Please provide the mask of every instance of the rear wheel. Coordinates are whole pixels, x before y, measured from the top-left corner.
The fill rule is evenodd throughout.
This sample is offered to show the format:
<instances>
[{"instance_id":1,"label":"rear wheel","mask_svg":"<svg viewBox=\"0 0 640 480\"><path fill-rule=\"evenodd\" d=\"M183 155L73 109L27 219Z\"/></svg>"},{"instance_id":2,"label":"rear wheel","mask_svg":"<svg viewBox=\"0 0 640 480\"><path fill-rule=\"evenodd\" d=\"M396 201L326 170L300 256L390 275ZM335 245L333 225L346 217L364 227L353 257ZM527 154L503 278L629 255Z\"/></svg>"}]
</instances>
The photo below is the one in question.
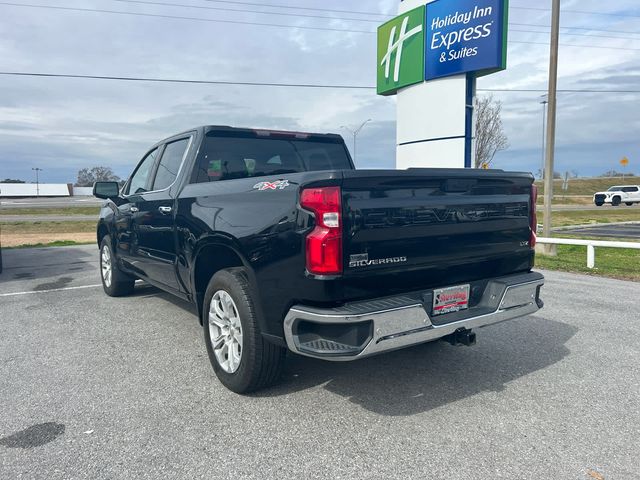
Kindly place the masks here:
<instances>
[{"instance_id":1,"label":"rear wheel","mask_svg":"<svg viewBox=\"0 0 640 480\"><path fill-rule=\"evenodd\" d=\"M237 393L244 394L266 387L276 382L280 377L285 356L285 349L269 343L262 338L249 283L242 268L220 270L210 280L203 303L204 321L204 336L209 358L217 377L224 386Z\"/></svg>"},{"instance_id":2,"label":"rear wheel","mask_svg":"<svg viewBox=\"0 0 640 480\"><path fill-rule=\"evenodd\" d=\"M131 293L134 289L135 279L120 270L113 252L110 236L106 235L101 242L100 255L100 269L103 288L106 294L113 297L123 296Z\"/></svg>"},{"instance_id":3,"label":"rear wheel","mask_svg":"<svg viewBox=\"0 0 640 480\"><path fill-rule=\"evenodd\" d=\"M629 206L633 206L634 203L632 202L626 202L626 205Z\"/></svg>"},{"instance_id":4,"label":"rear wheel","mask_svg":"<svg viewBox=\"0 0 640 480\"><path fill-rule=\"evenodd\" d=\"M617 196L612 199L612 205L615 206L619 206L621 203L621 198Z\"/></svg>"}]
</instances>

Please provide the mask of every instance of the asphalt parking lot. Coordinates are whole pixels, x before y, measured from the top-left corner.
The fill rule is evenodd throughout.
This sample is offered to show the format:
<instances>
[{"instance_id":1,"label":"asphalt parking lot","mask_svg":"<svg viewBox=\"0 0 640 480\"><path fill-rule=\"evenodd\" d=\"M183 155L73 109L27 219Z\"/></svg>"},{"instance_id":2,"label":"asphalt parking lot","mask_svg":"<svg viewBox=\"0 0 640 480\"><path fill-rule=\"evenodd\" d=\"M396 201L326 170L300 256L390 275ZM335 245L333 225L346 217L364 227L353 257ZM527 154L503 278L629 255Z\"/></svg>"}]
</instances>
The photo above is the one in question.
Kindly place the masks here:
<instances>
[{"instance_id":1,"label":"asphalt parking lot","mask_svg":"<svg viewBox=\"0 0 640 480\"><path fill-rule=\"evenodd\" d=\"M99 284L96 246L3 251L5 269L0 278L0 478L208 478L281 478L586 479L637 479L640 466L640 409L639 284L549 271L543 294L547 306L536 315L478 331L478 345L470 348L433 343L354 363L334 364L291 356L279 386L245 398L224 390L212 373L193 308L153 288L141 285L132 297L113 299L104 295Z\"/></svg>"}]
</instances>

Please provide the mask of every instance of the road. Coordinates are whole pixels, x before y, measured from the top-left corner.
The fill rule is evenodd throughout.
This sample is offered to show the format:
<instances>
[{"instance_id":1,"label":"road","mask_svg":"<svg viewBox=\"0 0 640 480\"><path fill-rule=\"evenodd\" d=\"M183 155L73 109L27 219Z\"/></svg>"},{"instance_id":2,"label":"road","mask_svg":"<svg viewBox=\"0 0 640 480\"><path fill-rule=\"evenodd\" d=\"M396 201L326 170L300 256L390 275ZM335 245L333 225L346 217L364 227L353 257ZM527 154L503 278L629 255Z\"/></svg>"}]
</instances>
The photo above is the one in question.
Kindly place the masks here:
<instances>
[{"instance_id":1,"label":"road","mask_svg":"<svg viewBox=\"0 0 640 480\"><path fill-rule=\"evenodd\" d=\"M573 211L594 211L606 213L608 211L625 211L631 209L636 210L640 215L640 204L635 204L632 206L626 206L614 207L610 205L605 205L601 207L597 207L594 205L556 205L552 206L552 211L556 212ZM544 207L541 205L537 205L538 212L542 212Z\"/></svg>"},{"instance_id":2,"label":"road","mask_svg":"<svg viewBox=\"0 0 640 480\"><path fill-rule=\"evenodd\" d=\"M0 209L33 208L53 208L76 207L84 207L99 206L105 201L92 197L41 197L37 198L0 198Z\"/></svg>"},{"instance_id":3,"label":"road","mask_svg":"<svg viewBox=\"0 0 640 480\"><path fill-rule=\"evenodd\" d=\"M43 222L56 222L79 221L98 221L98 215L25 215L0 215L0 222Z\"/></svg>"},{"instance_id":4,"label":"road","mask_svg":"<svg viewBox=\"0 0 640 480\"><path fill-rule=\"evenodd\" d=\"M564 234L609 238L615 238L640 239L640 224L630 224L606 225L584 227L569 229L563 229L556 234L556 236L560 236Z\"/></svg>"},{"instance_id":5,"label":"road","mask_svg":"<svg viewBox=\"0 0 640 480\"><path fill-rule=\"evenodd\" d=\"M550 272L543 293L546 307L533 316L478 331L478 344L471 348L434 343L353 363L337 364L290 356L280 385L252 396L242 397L225 390L215 379L206 355L200 328L192 307L151 287L139 286L133 296L115 299L103 295L99 283L96 247L3 251L5 271L0 277L0 478L149 478L232 478L283 479L289 478L594 479L586 472L596 472L608 479L635 479L638 475L638 433L640 429L640 350L638 346L638 283Z\"/></svg>"}]
</instances>

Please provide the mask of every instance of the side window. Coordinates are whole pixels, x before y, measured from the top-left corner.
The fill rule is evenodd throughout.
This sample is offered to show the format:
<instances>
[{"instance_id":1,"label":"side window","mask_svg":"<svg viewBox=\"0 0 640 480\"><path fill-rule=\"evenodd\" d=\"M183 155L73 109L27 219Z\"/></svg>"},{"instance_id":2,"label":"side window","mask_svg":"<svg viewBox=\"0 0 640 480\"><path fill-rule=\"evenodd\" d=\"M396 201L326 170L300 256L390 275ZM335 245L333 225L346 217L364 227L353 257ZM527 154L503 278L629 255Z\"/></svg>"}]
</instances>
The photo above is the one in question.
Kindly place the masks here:
<instances>
[{"instance_id":1,"label":"side window","mask_svg":"<svg viewBox=\"0 0 640 480\"><path fill-rule=\"evenodd\" d=\"M638 187L623 187L622 191L628 193L632 193L638 192Z\"/></svg>"},{"instance_id":2,"label":"side window","mask_svg":"<svg viewBox=\"0 0 640 480\"><path fill-rule=\"evenodd\" d=\"M131 178L126 194L131 194L142 193L148 191L147 184L148 186L149 177L156 159L159 150L156 148L143 159Z\"/></svg>"},{"instance_id":3,"label":"side window","mask_svg":"<svg viewBox=\"0 0 640 480\"><path fill-rule=\"evenodd\" d=\"M186 152L187 147L190 139L186 138L167 144L162 155L157 171L152 190L161 190L167 188L174 182L176 178Z\"/></svg>"}]
</instances>

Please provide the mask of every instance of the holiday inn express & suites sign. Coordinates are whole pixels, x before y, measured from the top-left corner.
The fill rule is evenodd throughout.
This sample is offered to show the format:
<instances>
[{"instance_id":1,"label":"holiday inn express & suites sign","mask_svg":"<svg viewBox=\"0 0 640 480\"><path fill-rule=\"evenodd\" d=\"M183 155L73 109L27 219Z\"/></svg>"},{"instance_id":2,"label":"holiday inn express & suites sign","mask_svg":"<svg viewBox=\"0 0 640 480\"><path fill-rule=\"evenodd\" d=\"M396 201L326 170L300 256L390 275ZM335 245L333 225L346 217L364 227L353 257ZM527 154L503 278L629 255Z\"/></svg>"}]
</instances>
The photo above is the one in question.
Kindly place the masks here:
<instances>
[{"instance_id":1,"label":"holiday inn express & suites sign","mask_svg":"<svg viewBox=\"0 0 640 480\"><path fill-rule=\"evenodd\" d=\"M399 88L439 78L473 72L479 76L506 69L508 9L508 0L437 0L396 17L378 28L378 38L377 93L384 95L394 95Z\"/></svg>"}]
</instances>

